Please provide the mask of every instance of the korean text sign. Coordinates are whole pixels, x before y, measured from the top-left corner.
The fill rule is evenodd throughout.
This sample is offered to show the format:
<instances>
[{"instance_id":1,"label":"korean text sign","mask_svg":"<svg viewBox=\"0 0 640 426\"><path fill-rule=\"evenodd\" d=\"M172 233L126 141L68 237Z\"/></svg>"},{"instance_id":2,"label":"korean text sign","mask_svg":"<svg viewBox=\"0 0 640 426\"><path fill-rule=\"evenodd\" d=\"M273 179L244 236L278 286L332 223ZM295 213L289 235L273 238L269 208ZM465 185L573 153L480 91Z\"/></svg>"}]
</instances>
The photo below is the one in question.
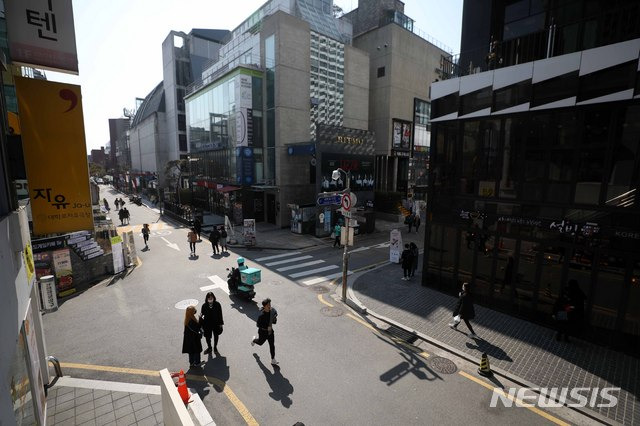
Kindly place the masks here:
<instances>
[{"instance_id":1,"label":"korean text sign","mask_svg":"<svg viewBox=\"0 0 640 426\"><path fill-rule=\"evenodd\" d=\"M32 211L34 235L40 235L93 229L93 219L89 185L80 86L16 77L15 81L22 127L22 138Z\"/></svg>"},{"instance_id":2,"label":"korean text sign","mask_svg":"<svg viewBox=\"0 0 640 426\"><path fill-rule=\"evenodd\" d=\"M14 62L39 67L78 74L78 65L72 4L72 0L7 0L5 4L11 56Z\"/></svg>"}]
</instances>

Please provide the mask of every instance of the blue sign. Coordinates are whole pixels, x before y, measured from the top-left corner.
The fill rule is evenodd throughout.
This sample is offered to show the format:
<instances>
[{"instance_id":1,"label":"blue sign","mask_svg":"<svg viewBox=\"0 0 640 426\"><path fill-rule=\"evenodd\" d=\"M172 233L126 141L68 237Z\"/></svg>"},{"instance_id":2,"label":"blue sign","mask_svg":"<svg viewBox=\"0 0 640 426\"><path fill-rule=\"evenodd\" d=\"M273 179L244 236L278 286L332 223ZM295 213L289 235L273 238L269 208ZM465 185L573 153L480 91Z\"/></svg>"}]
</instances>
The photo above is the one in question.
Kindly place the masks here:
<instances>
[{"instance_id":1,"label":"blue sign","mask_svg":"<svg viewBox=\"0 0 640 426\"><path fill-rule=\"evenodd\" d=\"M334 195L330 195L319 197L317 199L317 204L320 206L325 206L334 204L338 206L341 202L341 195L337 194Z\"/></svg>"}]
</instances>

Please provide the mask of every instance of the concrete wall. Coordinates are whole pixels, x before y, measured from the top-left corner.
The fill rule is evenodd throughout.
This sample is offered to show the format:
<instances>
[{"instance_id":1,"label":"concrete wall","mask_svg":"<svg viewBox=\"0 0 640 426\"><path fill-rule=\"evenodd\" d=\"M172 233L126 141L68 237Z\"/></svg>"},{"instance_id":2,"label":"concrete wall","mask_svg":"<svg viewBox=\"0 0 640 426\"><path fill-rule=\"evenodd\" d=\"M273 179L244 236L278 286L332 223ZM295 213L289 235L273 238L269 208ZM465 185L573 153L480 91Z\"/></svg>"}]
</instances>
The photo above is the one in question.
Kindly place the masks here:
<instances>
[{"instance_id":1,"label":"concrete wall","mask_svg":"<svg viewBox=\"0 0 640 426\"><path fill-rule=\"evenodd\" d=\"M130 142L132 166L132 170L147 172L162 172L166 163L168 157L167 144L162 140L167 138L166 131L162 131L166 127L165 113L154 113L148 117L132 130L130 134ZM161 158L165 159L165 163L161 163Z\"/></svg>"},{"instance_id":2,"label":"concrete wall","mask_svg":"<svg viewBox=\"0 0 640 426\"><path fill-rule=\"evenodd\" d=\"M381 18L384 10L396 10L404 13L404 2L397 0L358 0L358 8L347 14L347 18L351 20L353 25L353 35L356 36L370 30L378 27Z\"/></svg>"},{"instance_id":3,"label":"concrete wall","mask_svg":"<svg viewBox=\"0 0 640 426\"><path fill-rule=\"evenodd\" d=\"M370 66L368 53L345 44L344 55L344 112L343 123L344 127L368 130L369 106L369 92L370 74L369 70Z\"/></svg>"}]
</instances>

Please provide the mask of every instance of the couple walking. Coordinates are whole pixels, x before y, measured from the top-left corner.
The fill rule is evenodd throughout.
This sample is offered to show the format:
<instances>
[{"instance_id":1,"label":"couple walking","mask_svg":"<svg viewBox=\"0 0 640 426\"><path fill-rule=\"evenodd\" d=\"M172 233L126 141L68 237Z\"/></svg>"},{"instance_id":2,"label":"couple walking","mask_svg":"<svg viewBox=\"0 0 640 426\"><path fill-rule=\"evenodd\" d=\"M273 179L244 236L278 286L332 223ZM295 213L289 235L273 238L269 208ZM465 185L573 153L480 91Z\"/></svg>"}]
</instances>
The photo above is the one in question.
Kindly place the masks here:
<instances>
[{"instance_id":1,"label":"couple walking","mask_svg":"<svg viewBox=\"0 0 640 426\"><path fill-rule=\"evenodd\" d=\"M406 244L401 256L400 260L404 275L402 279L404 280L408 280L415 275L415 272L417 268L419 256L419 252L418 248L415 243L411 242Z\"/></svg>"},{"instance_id":2,"label":"couple walking","mask_svg":"<svg viewBox=\"0 0 640 426\"><path fill-rule=\"evenodd\" d=\"M219 254L223 252L227 252L227 233L224 226L219 227L215 226L214 227L209 236L209 239L211 243L213 251L213 255Z\"/></svg>"},{"instance_id":3,"label":"couple walking","mask_svg":"<svg viewBox=\"0 0 640 426\"><path fill-rule=\"evenodd\" d=\"M210 292L206 296L206 301L202 308L200 318L196 317L197 309L194 305L187 307L185 312L182 353L188 353L190 367L201 367L202 363L200 355L202 348L201 338L204 335L208 347L203 354L211 354L220 355L217 349L218 340L223 331L223 318L221 305L216 299L214 293ZM258 335L253 337L251 345L263 345L265 341L269 343L271 358L271 364L275 366L279 364L275 357L275 343L273 326L277 321L277 311L271 305L271 300L268 298L262 301L262 307L256 323L258 330ZM211 344L211 338L213 334L213 350Z\"/></svg>"}]
</instances>

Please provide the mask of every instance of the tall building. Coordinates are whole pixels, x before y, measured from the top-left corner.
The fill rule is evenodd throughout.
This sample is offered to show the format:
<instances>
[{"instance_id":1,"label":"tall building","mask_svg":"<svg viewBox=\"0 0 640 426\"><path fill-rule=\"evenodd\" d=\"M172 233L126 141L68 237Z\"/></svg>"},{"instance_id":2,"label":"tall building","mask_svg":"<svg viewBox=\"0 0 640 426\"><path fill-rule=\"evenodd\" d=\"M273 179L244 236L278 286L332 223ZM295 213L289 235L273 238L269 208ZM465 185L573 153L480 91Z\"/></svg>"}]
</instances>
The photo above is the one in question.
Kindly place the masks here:
<instances>
[{"instance_id":1,"label":"tall building","mask_svg":"<svg viewBox=\"0 0 640 426\"><path fill-rule=\"evenodd\" d=\"M429 137L430 125L428 121L430 108L429 84L440 76L442 58L449 59L452 55L451 50L414 28L414 21L404 14L404 3L398 0L359 0L357 8L344 16L353 23L353 46L368 53L370 58L370 95L368 128L376 134L376 189L386 192L390 191L414 194L423 200L426 193Z\"/></svg>"},{"instance_id":2,"label":"tall building","mask_svg":"<svg viewBox=\"0 0 640 426\"><path fill-rule=\"evenodd\" d=\"M301 205L315 205L317 193L327 189L340 189L331 179L331 171L339 167L352 174L352 187L363 201L373 198L373 151L375 139L368 129L369 79L369 56L351 45L351 24L334 16L332 0L270 0L231 32L220 51L219 60L203 71L201 79L188 88L186 98L191 173L194 187L194 201L196 205L239 221L246 217L269 222L282 227L289 226L294 211ZM329 229L334 217L330 208L316 225L321 230ZM344 178L339 181L341 189L345 182Z\"/></svg>"},{"instance_id":3,"label":"tall building","mask_svg":"<svg viewBox=\"0 0 640 426\"><path fill-rule=\"evenodd\" d=\"M460 282L469 280L480 303L551 326L554 305L564 287L574 280L585 296L583 336L597 342L613 345L637 353L640 347L640 101L639 55L640 49L640 10L636 2L522 1L487 0L483 2L465 1L461 55L446 68L450 78L431 85L432 111L431 163L428 201L429 219L425 240L423 284L451 293L459 292Z\"/></svg>"},{"instance_id":4,"label":"tall building","mask_svg":"<svg viewBox=\"0 0 640 426\"><path fill-rule=\"evenodd\" d=\"M184 99L186 87L200 77L205 66L213 60L217 60L222 40L229 35L229 30L199 29L192 29L190 33L171 31L162 43L163 79L145 98L138 107L132 121L130 134L131 156L131 167L134 175L157 176L163 186L165 168L168 162L188 158L188 148L186 130L186 117Z\"/></svg>"}]
</instances>

